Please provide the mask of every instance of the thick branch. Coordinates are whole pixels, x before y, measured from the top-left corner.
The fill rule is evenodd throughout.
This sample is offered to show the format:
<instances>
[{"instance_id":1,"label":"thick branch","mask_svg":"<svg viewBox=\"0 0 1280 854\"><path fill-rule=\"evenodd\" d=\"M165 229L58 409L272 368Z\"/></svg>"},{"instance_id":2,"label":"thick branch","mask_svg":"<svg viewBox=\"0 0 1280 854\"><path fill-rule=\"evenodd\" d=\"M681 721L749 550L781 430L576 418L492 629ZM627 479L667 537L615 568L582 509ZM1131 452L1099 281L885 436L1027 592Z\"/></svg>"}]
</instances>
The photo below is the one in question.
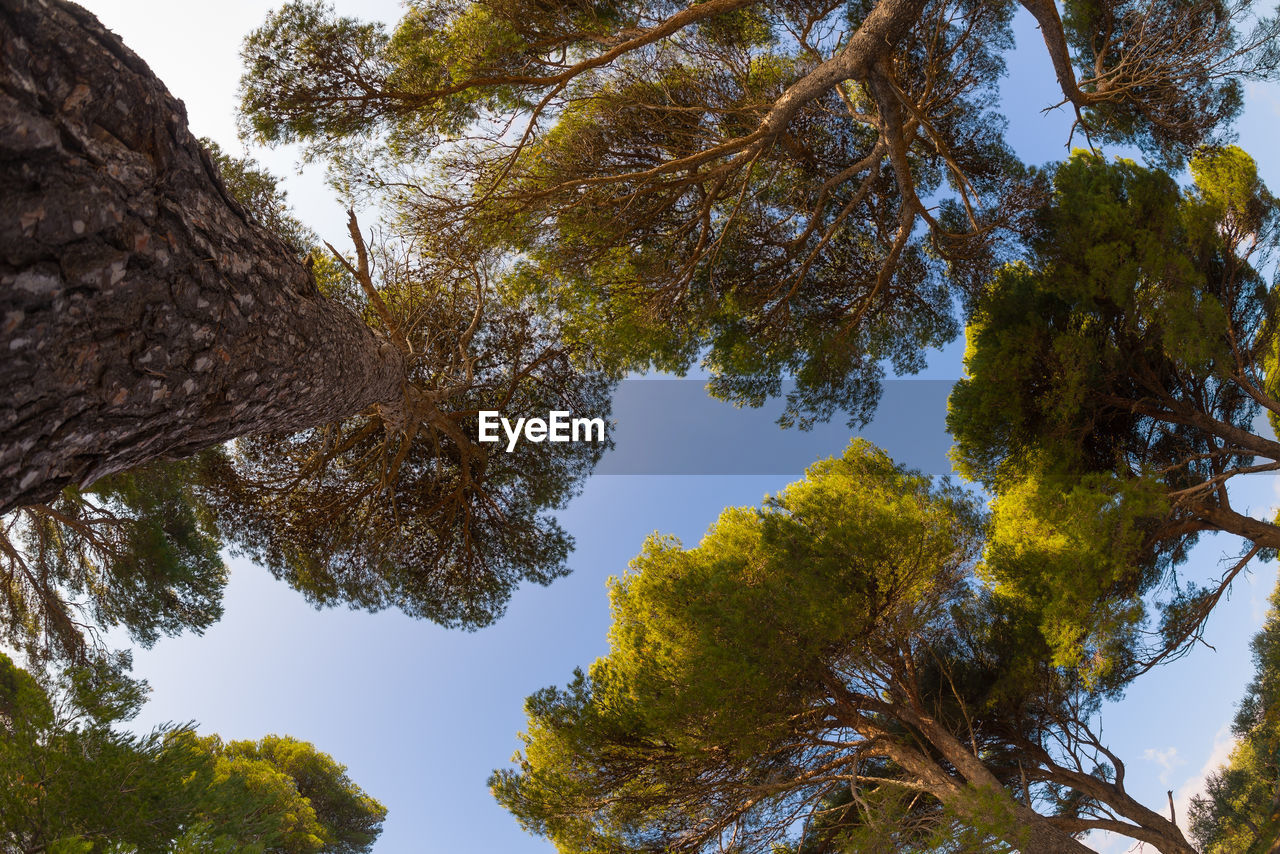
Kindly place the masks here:
<instances>
[{"instance_id":1,"label":"thick branch","mask_svg":"<svg viewBox=\"0 0 1280 854\"><path fill-rule=\"evenodd\" d=\"M1062 92L1065 98L1079 110L1089 104L1088 96L1079 89L1064 30L1063 23L1053 0L1021 0L1021 5L1032 14L1038 24Z\"/></svg>"}]
</instances>

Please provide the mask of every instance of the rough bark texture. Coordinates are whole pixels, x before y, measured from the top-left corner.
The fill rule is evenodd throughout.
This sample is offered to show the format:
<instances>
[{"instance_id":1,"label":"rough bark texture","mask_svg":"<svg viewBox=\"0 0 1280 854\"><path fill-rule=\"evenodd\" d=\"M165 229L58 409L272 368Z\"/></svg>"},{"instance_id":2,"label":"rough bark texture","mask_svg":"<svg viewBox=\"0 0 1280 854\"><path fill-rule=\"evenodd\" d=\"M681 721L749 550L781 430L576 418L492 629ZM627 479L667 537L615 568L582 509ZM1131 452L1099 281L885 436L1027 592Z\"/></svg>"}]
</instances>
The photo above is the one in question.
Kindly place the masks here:
<instances>
[{"instance_id":1,"label":"rough bark texture","mask_svg":"<svg viewBox=\"0 0 1280 854\"><path fill-rule=\"evenodd\" d=\"M236 436L269 431L293 431L402 399L403 358L350 311L320 297L308 272L285 245L254 223L226 193L214 167L188 130L184 107L122 42L86 11L62 0L0 0L0 511L47 499L68 483L85 484L153 458L183 456Z\"/></svg>"}]
</instances>

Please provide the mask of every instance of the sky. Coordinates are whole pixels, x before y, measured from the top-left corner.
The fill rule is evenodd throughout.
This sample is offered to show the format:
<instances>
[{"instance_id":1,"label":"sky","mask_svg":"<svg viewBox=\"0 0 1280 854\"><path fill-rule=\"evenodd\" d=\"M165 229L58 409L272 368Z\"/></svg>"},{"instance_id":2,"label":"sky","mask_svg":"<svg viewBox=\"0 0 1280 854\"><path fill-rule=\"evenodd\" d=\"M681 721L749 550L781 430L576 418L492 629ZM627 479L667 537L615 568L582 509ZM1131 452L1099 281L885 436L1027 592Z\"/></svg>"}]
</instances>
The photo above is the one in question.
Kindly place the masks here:
<instances>
[{"instance_id":1,"label":"sky","mask_svg":"<svg viewBox=\"0 0 1280 854\"><path fill-rule=\"evenodd\" d=\"M725 506L752 505L800 476L804 462L842 451L850 432L838 422L806 436L777 436L771 423L779 407L748 414L707 400L685 382L669 388L696 416L666 425L665 437L639 404L650 389L629 388L631 406L618 402L619 451L600 470L627 471L625 451L639 443L736 451L739 462L701 470L757 474L647 475L596 474L558 519L576 539L572 575L546 588L528 585L516 593L503 620L479 632L450 631L391 612L318 611L260 567L232 558L223 619L203 635L166 639L135 655L135 673L151 682L152 697L137 725L145 728L164 721L194 721L202 732L240 740L277 732L309 740L347 766L353 779L390 809L376 854L443 852L531 854L553 850L548 842L525 834L488 794L486 778L518 749L525 697L543 686L566 683L574 669L605 653L609 618L605 579L623 572L649 533L673 533L693 545ZM1240 579L1211 619L1205 641L1190 657L1145 676L1102 716L1105 740L1127 761L1131 793L1161 812L1172 789L1181 819L1190 796L1230 749L1228 725L1252 670L1247 643L1261 622L1276 575L1271 563ZM249 0L140 2L136 0L81 0L141 56L186 105L194 133L215 139L227 152L246 151L237 138L234 117L241 40L274 4ZM1026 161L1039 163L1064 157L1069 121L1061 111L1040 112L1054 101L1054 78L1032 21L1022 16L1003 94L1011 143ZM910 463L934 472L945 446L939 390L961 375L959 343L933 355L923 380L892 383L868 436L896 454L925 449ZM316 168L297 174L297 151L247 151L283 177L298 215L328 241L345 244L345 213ZM1272 188L1280 188L1280 153L1273 141L1280 124L1280 89L1249 86L1239 137ZM1191 577L1213 575L1236 543L1210 539L1196 550L1184 571ZM1279 502L1273 478L1258 478L1233 492L1235 504L1266 513ZM340 0L335 4L342 13L394 22L400 6L390 0ZM1129 846L1098 837L1097 850L1117 854Z\"/></svg>"}]
</instances>

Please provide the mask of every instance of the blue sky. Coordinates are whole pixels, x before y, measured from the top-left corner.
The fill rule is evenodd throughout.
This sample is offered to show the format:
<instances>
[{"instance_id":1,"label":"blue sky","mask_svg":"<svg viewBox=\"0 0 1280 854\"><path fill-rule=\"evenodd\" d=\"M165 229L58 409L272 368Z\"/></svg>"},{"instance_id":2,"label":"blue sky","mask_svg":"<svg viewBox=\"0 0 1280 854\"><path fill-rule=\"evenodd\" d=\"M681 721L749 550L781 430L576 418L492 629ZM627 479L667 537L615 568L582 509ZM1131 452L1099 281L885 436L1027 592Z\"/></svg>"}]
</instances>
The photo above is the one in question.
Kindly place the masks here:
<instances>
[{"instance_id":1,"label":"blue sky","mask_svg":"<svg viewBox=\"0 0 1280 854\"><path fill-rule=\"evenodd\" d=\"M136 656L136 673L152 683L152 698L138 724L195 720L202 731L239 739L283 732L309 740L347 765L353 778L391 810L377 854L433 852L548 852L548 843L526 835L489 797L484 780L519 747L523 698L544 685L566 682L573 669L604 653L609 618L604 580L623 571L647 535L658 530L694 543L725 506L755 503L800 475L799 463L791 474L700 476L595 476L559 519L577 541L572 575L546 588L522 588L499 624L474 634L449 631L390 612L316 611L262 568L234 560L224 619L201 637L166 639ZM1105 740L1128 762L1131 791L1150 806L1163 811L1166 789L1180 795L1179 814L1202 772L1225 757L1227 725L1251 671L1247 642L1261 621L1275 577L1274 565L1263 565L1239 582L1211 620L1206 641L1191 657L1145 677L1103 715ZM191 126L236 152L234 113L240 38L262 20L271 2L80 0L123 38L187 104ZM1023 16L1004 94L1011 142L1026 161L1041 162L1063 157L1068 121L1061 111L1042 116L1041 108L1056 101L1053 76L1034 26ZM345 240L345 215L317 172L295 175L296 151L252 153L279 174L284 174L298 215L338 246ZM1273 142L1280 127L1280 88L1250 87L1239 142L1256 157L1271 188L1280 188L1280 156ZM936 437L941 416L931 396L896 385L870 437L883 441L911 424ZM849 434L837 425L791 443L799 461L837 453ZM744 455L767 453L773 411L750 418L732 442ZM1273 478L1260 478L1234 491L1235 503L1263 513L1278 504ZM1186 569L1193 575L1211 575L1234 544L1223 539L1202 544ZM400 9L392 0L340 1L343 13L395 21ZM924 377L946 381L960 376L959 344L935 355ZM717 416L687 427L687 440L726 444L720 430L734 419ZM1119 852L1129 847L1099 839L1099 850Z\"/></svg>"}]
</instances>

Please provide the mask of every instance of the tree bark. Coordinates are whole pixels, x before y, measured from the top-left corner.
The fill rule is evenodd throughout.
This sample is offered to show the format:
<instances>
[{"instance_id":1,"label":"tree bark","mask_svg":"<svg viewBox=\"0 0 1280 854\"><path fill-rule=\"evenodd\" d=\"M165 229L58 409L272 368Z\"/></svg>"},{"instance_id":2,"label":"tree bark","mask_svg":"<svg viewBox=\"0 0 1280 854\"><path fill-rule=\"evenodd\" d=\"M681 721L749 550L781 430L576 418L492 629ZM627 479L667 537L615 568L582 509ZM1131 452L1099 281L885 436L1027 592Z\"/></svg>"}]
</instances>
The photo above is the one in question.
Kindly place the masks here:
<instances>
[{"instance_id":1,"label":"tree bark","mask_svg":"<svg viewBox=\"0 0 1280 854\"><path fill-rule=\"evenodd\" d=\"M283 243L257 224L226 194L216 169L187 129L185 109L136 55L86 11L64 0L0 0L0 511L47 500L68 484L85 484L152 459L180 457L237 436L270 431L290 432L352 415L376 404L401 404L406 365L400 352L376 334L352 311L320 296L308 271Z\"/></svg>"}]
</instances>

